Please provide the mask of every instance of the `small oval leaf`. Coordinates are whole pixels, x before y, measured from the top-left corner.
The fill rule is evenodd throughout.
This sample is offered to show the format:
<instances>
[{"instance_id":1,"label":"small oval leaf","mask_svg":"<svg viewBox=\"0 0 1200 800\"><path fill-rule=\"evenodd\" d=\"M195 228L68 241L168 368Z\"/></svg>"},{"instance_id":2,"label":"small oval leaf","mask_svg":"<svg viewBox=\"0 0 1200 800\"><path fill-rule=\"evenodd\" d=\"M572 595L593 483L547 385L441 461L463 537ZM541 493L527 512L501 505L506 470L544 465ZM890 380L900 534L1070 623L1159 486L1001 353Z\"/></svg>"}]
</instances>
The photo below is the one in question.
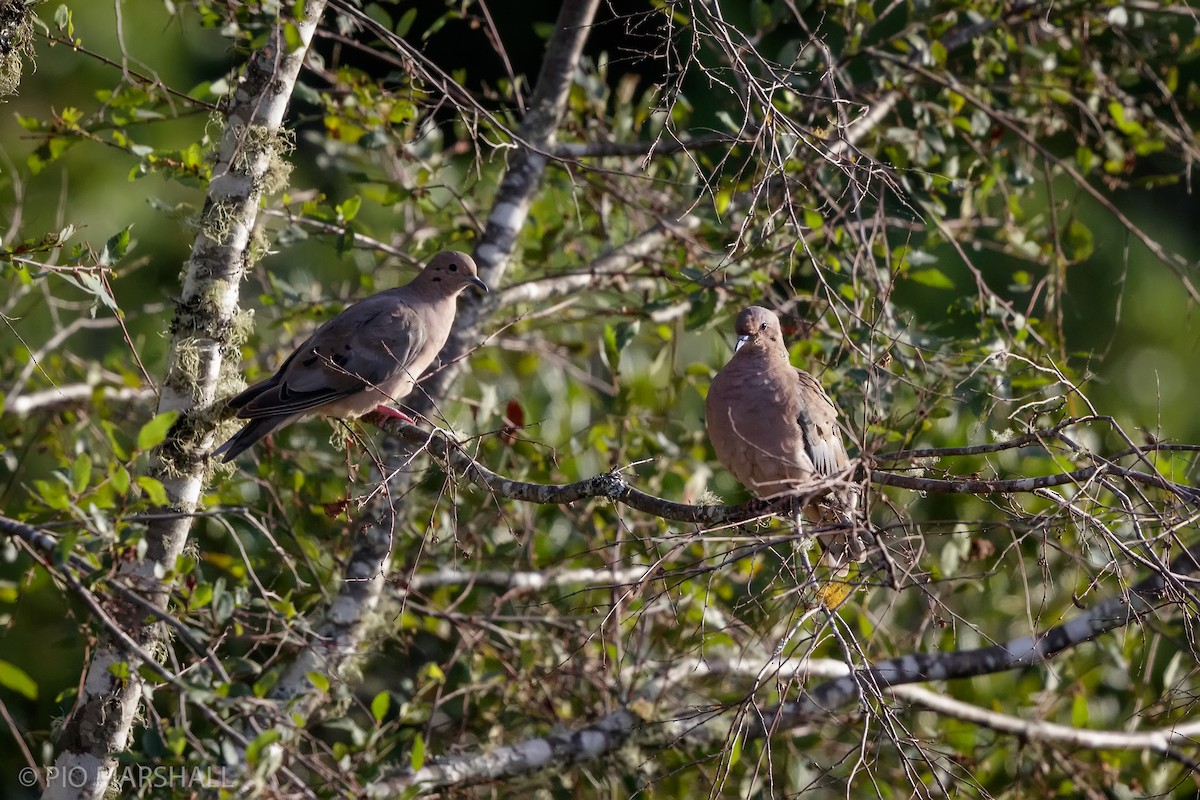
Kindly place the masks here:
<instances>
[{"instance_id":1,"label":"small oval leaf","mask_svg":"<svg viewBox=\"0 0 1200 800\"><path fill-rule=\"evenodd\" d=\"M156 416L142 426L137 437L137 449L142 450L148 450L162 443L165 439L170 428L179 416L178 411L170 411Z\"/></svg>"}]
</instances>

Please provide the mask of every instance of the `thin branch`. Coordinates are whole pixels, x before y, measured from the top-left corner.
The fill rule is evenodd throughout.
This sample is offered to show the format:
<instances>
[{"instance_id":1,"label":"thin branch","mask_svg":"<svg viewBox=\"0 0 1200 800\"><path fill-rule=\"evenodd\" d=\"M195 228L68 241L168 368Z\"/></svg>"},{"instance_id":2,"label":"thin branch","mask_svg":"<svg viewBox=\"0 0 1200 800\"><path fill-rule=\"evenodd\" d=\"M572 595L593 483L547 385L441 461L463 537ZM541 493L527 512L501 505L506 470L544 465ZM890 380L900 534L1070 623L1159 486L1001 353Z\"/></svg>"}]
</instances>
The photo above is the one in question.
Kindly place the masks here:
<instances>
[{"instance_id":1,"label":"thin branch","mask_svg":"<svg viewBox=\"0 0 1200 800\"><path fill-rule=\"evenodd\" d=\"M671 223L661 220L633 238L598 257L582 270L556 274L506 287L498 293L494 303L495 307L502 308L521 303L536 303L599 286L604 282L622 279L632 267L660 249L663 244L698 226L699 221L690 217L679 223Z\"/></svg>"},{"instance_id":2,"label":"thin branch","mask_svg":"<svg viewBox=\"0 0 1200 800\"><path fill-rule=\"evenodd\" d=\"M418 574L408 579L404 588L411 591L423 591L444 586L470 585L490 587L509 590L535 591L551 587L585 585L591 588L632 585L637 584L657 570L656 566L616 569L574 569L552 572L471 571L451 568Z\"/></svg>"},{"instance_id":3,"label":"thin branch","mask_svg":"<svg viewBox=\"0 0 1200 800\"><path fill-rule=\"evenodd\" d=\"M933 493L989 495L1022 492L1033 492L1050 487L1085 483L1099 474L1112 473L1132 481L1170 492L1191 503L1200 503L1200 490L1171 481L1159 476L1121 467L1114 464L1099 464L1064 473L1016 479L990 480L955 478L947 480L900 475L879 470L872 470L869 477L873 483Z\"/></svg>"},{"instance_id":4,"label":"thin branch","mask_svg":"<svg viewBox=\"0 0 1200 800\"><path fill-rule=\"evenodd\" d=\"M563 160L613 157L644 157L651 153L657 156L668 155L721 145L752 144L755 140L754 136L723 133L717 133L683 139L622 142L591 142L558 144L549 151L554 158Z\"/></svg>"},{"instance_id":5,"label":"thin branch","mask_svg":"<svg viewBox=\"0 0 1200 800\"><path fill-rule=\"evenodd\" d=\"M998 731L1015 735L1029 741L1037 741L1096 750L1127 750L1156 752L1167 756L1194 770L1200 770L1200 761L1180 752L1179 745L1195 746L1200 738L1200 722L1192 721L1165 728L1131 731L1115 731L1082 729L1042 720L1029 720L985 709L918 686L905 685L888 687L888 693L936 712Z\"/></svg>"},{"instance_id":6,"label":"thin branch","mask_svg":"<svg viewBox=\"0 0 1200 800\"><path fill-rule=\"evenodd\" d=\"M708 525L733 524L761 518L773 512L786 512L796 500L791 497L772 502L755 500L739 505L688 505L653 496L631 487L616 471L602 473L591 478L568 484L543 484L510 479L489 470L468 454L451 437L437 430L429 432L394 418L371 414L364 418L410 445L428 453L446 469L501 497L544 504L564 505L591 498L607 498L632 508L667 520Z\"/></svg>"},{"instance_id":7,"label":"thin branch","mask_svg":"<svg viewBox=\"0 0 1200 800\"><path fill-rule=\"evenodd\" d=\"M5 398L0 412L22 417L41 411L57 411L64 408L89 403L98 395L107 403L140 403L154 401L157 391L148 387L124 387L82 383L65 385L26 394L12 398Z\"/></svg>"}]
</instances>

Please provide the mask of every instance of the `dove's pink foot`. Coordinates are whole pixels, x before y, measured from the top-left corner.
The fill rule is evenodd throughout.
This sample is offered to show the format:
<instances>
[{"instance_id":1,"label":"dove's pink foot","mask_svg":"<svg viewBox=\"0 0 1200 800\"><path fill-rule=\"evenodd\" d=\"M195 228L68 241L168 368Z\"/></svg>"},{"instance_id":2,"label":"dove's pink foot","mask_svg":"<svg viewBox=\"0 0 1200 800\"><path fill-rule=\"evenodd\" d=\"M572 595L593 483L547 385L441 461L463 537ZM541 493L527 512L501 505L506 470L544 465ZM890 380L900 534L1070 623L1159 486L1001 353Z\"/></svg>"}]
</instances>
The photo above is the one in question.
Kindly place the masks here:
<instances>
[{"instance_id":1,"label":"dove's pink foot","mask_svg":"<svg viewBox=\"0 0 1200 800\"><path fill-rule=\"evenodd\" d=\"M374 409L374 413L378 414L384 417L399 419L410 424L417 424L414 419L395 408L384 404L380 404Z\"/></svg>"}]
</instances>

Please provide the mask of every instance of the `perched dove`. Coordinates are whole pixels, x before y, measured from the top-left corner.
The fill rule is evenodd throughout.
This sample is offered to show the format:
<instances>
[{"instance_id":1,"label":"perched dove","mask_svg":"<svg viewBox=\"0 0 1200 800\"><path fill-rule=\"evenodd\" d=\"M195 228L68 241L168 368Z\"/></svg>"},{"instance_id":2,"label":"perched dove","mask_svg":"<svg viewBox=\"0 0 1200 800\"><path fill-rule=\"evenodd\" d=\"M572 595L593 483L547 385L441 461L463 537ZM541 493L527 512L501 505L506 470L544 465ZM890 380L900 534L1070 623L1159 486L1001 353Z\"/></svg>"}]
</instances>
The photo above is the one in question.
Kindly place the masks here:
<instances>
[{"instance_id":1,"label":"perched dove","mask_svg":"<svg viewBox=\"0 0 1200 800\"><path fill-rule=\"evenodd\" d=\"M212 454L227 463L270 432L313 414L351 419L376 409L394 416L404 416L382 403L406 396L446 342L455 317L457 296L469 285L488 291L471 257L461 252L440 252L409 284L380 292L354 304L323 324L285 360L276 373L229 400L229 407L237 411L237 417L251 421Z\"/></svg>"},{"instance_id":2,"label":"perched dove","mask_svg":"<svg viewBox=\"0 0 1200 800\"><path fill-rule=\"evenodd\" d=\"M761 499L814 491L822 480L846 471L848 458L837 423L837 410L813 376L792 366L777 316L765 307L753 306L744 309L736 319L737 341L733 357L713 378L706 400L706 423L717 458L745 487ZM837 524L857 505L855 492L842 490L834 501L810 502L804 513L817 524ZM827 564L836 571L846 563L847 536L843 533L829 533L820 538ZM851 546L859 556L857 539Z\"/></svg>"}]
</instances>

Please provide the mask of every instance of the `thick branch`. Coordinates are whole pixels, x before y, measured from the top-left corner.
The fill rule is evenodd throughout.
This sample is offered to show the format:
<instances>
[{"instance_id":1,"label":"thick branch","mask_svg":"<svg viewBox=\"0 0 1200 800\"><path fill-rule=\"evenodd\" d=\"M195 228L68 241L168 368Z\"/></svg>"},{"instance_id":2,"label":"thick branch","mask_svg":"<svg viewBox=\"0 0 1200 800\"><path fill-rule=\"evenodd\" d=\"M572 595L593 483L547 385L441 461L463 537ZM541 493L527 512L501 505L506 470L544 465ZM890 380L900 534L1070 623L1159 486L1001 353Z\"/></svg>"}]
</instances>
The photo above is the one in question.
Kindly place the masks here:
<instances>
[{"instance_id":1,"label":"thick branch","mask_svg":"<svg viewBox=\"0 0 1200 800\"><path fill-rule=\"evenodd\" d=\"M474 484L504 498L546 504L564 505L586 499L604 497L634 509L671 521L709 525L734 524L787 511L795 501L792 497L770 502L755 500L739 505L692 505L671 501L642 492L632 487L616 472L602 473L591 478L568 484L543 484L510 479L489 470L468 454L449 436L439 431L428 432L394 418L372 414L366 418L383 429L399 437L407 444L428 452L446 471L458 474Z\"/></svg>"},{"instance_id":2,"label":"thick branch","mask_svg":"<svg viewBox=\"0 0 1200 800\"><path fill-rule=\"evenodd\" d=\"M601 719L593 725L550 736L530 739L516 745L499 747L485 753L444 758L433 761L415 772L386 779L368 787L367 798L388 798L400 795L415 787L422 794L450 786L463 787L491 780L503 780L585 761L593 761L614 752L630 740L639 727L639 721L631 712L622 709Z\"/></svg>"}]
</instances>

